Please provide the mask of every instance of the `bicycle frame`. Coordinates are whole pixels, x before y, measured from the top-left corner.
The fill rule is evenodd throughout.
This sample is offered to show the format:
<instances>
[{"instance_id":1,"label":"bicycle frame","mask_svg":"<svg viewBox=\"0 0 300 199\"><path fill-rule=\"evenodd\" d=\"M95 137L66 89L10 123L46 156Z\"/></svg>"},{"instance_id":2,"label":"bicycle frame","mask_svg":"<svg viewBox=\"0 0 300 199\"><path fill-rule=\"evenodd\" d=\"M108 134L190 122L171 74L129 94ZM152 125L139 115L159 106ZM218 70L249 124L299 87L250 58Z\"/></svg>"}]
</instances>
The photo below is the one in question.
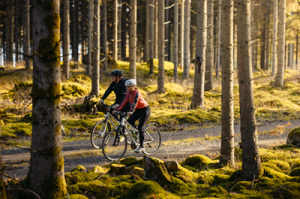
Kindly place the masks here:
<instances>
[{"instance_id":1,"label":"bicycle frame","mask_svg":"<svg viewBox=\"0 0 300 199\"><path fill-rule=\"evenodd\" d=\"M124 128L125 134L126 136L128 132L128 135L129 133L131 139L137 146L139 145L133 137L132 135L132 131L129 130L131 129L135 132L139 132L138 129L137 129L130 124L125 117L123 117L120 124L120 127ZM143 143L146 144L153 142L154 140L146 130L145 131L145 136L151 137L149 138L152 140L145 142ZM130 129L127 128L127 124L130 128ZM146 128L148 125L150 124L146 125Z\"/></svg>"}]
</instances>

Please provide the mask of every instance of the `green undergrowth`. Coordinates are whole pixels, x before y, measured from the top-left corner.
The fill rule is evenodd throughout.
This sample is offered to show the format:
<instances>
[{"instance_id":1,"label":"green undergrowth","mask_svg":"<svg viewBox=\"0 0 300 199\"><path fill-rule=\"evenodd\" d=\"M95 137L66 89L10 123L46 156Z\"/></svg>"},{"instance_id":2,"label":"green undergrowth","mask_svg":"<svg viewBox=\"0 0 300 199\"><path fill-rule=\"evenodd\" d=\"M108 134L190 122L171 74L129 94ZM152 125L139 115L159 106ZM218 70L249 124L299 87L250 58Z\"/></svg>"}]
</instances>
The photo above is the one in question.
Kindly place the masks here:
<instances>
[{"instance_id":1,"label":"green undergrowth","mask_svg":"<svg viewBox=\"0 0 300 199\"><path fill-rule=\"evenodd\" d=\"M68 192L70 194L80 194L90 198L131 199L139 198L144 199L163 198L182 198L186 199L199 198L282 198L298 198L300 193L300 166L299 151L292 151L283 145L272 149L260 149L260 153L262 160L262 171L259 179L252 181L243 181L241 178L241 169L242 163L238 154L235 167L229 165L221 166L218 163L218 158L212 159L203 155L194 155L187 157L184 161L180 162L176 170L170 170L166 163L156 158L146 157L140 160L134 157L128 157L120 160L120 162L113 162L107 165L97 166L93 169L87 170L82 166L79 165L70 172L65 174ZM136 169L143 172L134 173L132 169ZM236 153L241 152L240 148ZM142 171L144 167L145 171Z\"/></svg>"}]
</instances>

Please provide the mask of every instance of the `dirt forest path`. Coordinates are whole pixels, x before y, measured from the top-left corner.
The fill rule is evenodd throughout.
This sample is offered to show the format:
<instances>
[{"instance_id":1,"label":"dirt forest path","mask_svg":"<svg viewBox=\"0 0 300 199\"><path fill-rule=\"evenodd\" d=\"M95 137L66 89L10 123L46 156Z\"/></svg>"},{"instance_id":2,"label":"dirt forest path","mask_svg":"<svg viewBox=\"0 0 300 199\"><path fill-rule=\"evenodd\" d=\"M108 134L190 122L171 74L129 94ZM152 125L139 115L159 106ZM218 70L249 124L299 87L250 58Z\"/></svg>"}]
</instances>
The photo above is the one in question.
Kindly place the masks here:
<instances>
[{"instance_id":1,"label":"dirt forest path","mask_svg":"<svg viewBox=\"0 0 300 199\"><path fill-rule=\"evenodd\" d=\"M201 127L193 129L173 132L162 132L162 145L159 152L154 156L163 159L175 159L179 160L191 154L203 154L215 157L218 154L220 149L220 144L221 126L212 126L208 127ZM109 163L102 154L101 150L94 150L91 145L90 139L64 143L65 171L68 172L73 168L80 164L89 169L97 165L101 165ZM273 122L267 122L258 126L259 144L260 147L270 147L285 143L286 141L289 130L296 127L300 127L300 120L297 120L288 122L287 121ZM14 178L23 179L26 175L28 171L30 155L29 150L15 148L13 149L7 149L2 151L2 157L5 167L4 173L5 173ZM235 131L235 145L237 146L241 139L240 134L240 125L235 125L234 129ZM286 130L281 134L274 133L277 126L283 126L289 123L292 123L283 129ZM126 156L136 155L138 158L142 158L144 154L135 154L132 149L128 148Z\"/></svg>"}]
</instances>

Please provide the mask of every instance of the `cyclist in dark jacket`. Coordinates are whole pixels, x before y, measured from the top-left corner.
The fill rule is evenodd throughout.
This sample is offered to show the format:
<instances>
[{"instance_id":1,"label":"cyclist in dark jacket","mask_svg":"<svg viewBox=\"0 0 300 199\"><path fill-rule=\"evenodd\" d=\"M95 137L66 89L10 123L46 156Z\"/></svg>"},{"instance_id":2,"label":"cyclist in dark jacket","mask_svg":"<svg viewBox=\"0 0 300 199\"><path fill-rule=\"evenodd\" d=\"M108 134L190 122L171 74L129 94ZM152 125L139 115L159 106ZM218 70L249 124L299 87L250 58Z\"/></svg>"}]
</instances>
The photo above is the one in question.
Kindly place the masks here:
<instances>
[{"instance_id":1,"label":"cyclist in dark jacket","mask_svg":"<svg viewBox=\"0 0 300 199\"><path fill-rule=\"evenodd\" d=\"M127 80L126 78L122 78L123 74L123 71L116 69L114 70L113 70L111 74L113 82L111 84L104 94L99 102L99 103L103 104L101 103L110 95L113 90L115 92L116 98L115 103L112 105L117 105L119 106L124 100L126 96L126 88L125 83ZM127 103L123 108L121 111L124 112L126 112L130 110L130 103Z\"/></svg>"}]
</instances>

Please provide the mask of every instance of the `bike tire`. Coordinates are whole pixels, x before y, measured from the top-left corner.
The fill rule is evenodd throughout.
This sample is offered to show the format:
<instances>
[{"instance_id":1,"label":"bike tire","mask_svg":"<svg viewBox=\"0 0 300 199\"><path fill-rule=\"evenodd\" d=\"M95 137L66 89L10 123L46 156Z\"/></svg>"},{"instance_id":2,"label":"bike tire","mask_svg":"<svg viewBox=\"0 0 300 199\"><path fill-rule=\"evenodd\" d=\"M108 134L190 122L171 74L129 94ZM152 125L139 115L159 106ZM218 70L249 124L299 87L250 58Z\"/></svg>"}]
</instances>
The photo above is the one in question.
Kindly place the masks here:
<instances>
[{"instance_id":1,"label":"bike tire","mask_svg":"<svg viewBox=\"0 0 300 199\"><path fill-rule=\"evenodd\" d=\"M124 136L124 140L122 142L118 142L116 136L117 134L118 136L117 129L114 129L112 130L104 136L103 142L102 145L102 151L104 155L108 160L113 161L117 161L122 158L125 154L127 150L127 138L122 131L121 135ZM117 146L113 146L114 142L115 143L119 144Z\"/></svg>"},{"instance_id":2,"label":"bike tire","mask_svg":"<svg viewBox=\"0 0 300 199\"><path fill-rule=\"evenodd\" d=\"M103 135L103 138L101 135L97 134L97 129L99 126L101 130L102 125L105 125L106 124L106 120L104 119L99 121L95 124L91 133L91 138L90 136L91 143L93 147L93 148L97 149L101 149L102 147L102 145L103 139L105 135ZM111 126L109 122L108 121L106 130L105 134L106 134L111 131Z\"/></svg>"},{"instance_id":3,"label":"bike tire","mask_svg":"<svg viewBox=\"0 0 300 199\"><path fill-rule=\"evenodd\" d=\"M146 155L154 155L159 149L161 145L161 135L160 131L158 127L151 123L145 127L144 140L144 145L145 151L142 152ZM149 143L146 142L149 141L150 141L150 137L146 134L148 133L153 139L153 141Z\"/></svg>"}]
</instances>

